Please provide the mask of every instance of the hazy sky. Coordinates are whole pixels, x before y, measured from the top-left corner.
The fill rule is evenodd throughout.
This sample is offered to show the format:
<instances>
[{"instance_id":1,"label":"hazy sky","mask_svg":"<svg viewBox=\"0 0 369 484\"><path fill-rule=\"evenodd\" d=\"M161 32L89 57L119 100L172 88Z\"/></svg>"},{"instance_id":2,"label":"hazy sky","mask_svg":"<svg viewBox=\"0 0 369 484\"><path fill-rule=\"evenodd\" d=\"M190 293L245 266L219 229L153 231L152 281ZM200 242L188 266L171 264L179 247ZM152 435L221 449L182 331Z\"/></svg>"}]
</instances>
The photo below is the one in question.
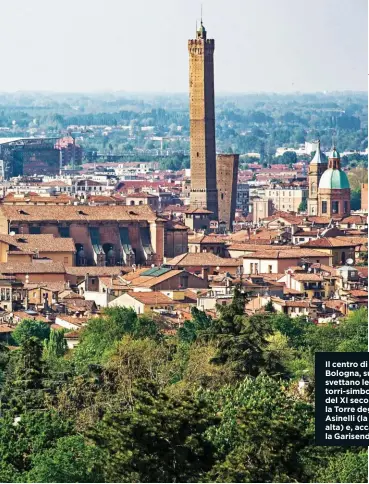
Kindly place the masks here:
<instances>
[{"instance_id":1,"label":"hazy sky","mask_svg":"<svg viewBox=\"0 0 369 484\"><path fill-rule=\"evenodd\" d=\"M194 37L196 21L200 16L200 0L2 0L0 26L1 64L0 91L33 90L84 91L105 90L183 92L188 91L188 64L187 39ZM203 19L209 37L215 39L215 88L217 92L359 90L367 90L368 43L367 38L367 0L203 0Z\"/></svg>"}]
</instances>

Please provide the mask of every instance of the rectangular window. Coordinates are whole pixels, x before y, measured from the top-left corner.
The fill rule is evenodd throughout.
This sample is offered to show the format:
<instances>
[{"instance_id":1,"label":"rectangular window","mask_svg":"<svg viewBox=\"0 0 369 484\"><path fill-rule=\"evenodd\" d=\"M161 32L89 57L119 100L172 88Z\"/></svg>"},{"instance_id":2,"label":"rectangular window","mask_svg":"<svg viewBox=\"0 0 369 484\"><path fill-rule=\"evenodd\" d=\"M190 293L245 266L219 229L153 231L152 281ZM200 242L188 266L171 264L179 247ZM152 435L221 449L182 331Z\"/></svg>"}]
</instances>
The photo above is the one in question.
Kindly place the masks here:
<instances>
[{"instance_id":1,"label":"rectangular window","mask_svg":"<svg viewBox=\"0 0 369 484\"><path fill-rule=\"evenodd\" d=\"M30 229L30 234L41 234L41 228L36 226L31 226Z\"/></svg>"},{"instance_id":2,"label":"rectangular window","mask_svg":"<svg viewBox=\"0 0 369 484\"><path fill-rule=\"evenodd\" d=\"M65 238L69 238L70 236L70 234L69 227L59 227L59 229L60 237Z\"/></svg>"},{"instance_id":3,"label":"rectangular window","mask_svg":"<svg viewBox=\"0 0 369 484\"><path fill-rule=\"evenodd\" d=\"M322 201L322 213L327 213L327 201Z\"/></svg>"},{"instance_id":4,"label":"rectangular window","mask_svg":"<svg viewBox=\"0 0 369 484\"><path fill-rule=\"evenodd\" d=\"M268 265L268 273L271 274L272 272L272 265Z\"/></svg>"},{"instance_id":5,"label":"rectangular window","mask_svg":"<svg viewBox=\"0 0 369 484\"><path fill-rule=\"evenodd\" d=\"M344 201L344 212L347 213L348 211L348 202L346 201Z\"/></svg>"},{"instance_id":6,"label":"rectangular window","mask_svg":"<svg viewBox=\"0 0 369 484\"><path fill-rule=\"evenodd\" d=\"M337 201L332 201L332 213L337 214L339 211L339 202Z\"/></svg>"}]
</instances>

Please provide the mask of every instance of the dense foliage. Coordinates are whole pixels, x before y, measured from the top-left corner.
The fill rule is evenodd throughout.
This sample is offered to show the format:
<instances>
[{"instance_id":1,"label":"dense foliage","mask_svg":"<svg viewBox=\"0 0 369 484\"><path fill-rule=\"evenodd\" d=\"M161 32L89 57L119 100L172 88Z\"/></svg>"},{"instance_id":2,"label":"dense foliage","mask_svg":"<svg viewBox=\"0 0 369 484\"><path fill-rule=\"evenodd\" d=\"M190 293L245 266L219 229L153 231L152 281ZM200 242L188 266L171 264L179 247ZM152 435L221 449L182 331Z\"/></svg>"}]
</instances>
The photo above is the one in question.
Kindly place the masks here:
<instances>
[{"instance_id":1,"label":"dense foliage","mask_svg":"<svg viewBox=\"0 0 369 484\"><path fill-rule=\"evenodd\" d=\"M135 96L121 93L98 94L16 93L11 94L0 94L0 127L10 129L8 136L20 136L45 133L50 136L65 133L70 126L83 126L82 134L78 128L75 134L86 150L86 160L94 161L97 152L106 156L126 154L131 161L145 155L143 161L147 161L150 153L157 159L162 144L152 137L164 137L163 150L171 150L171 154L178 152L189 152L189 129L188 94ZM216 95L216 134L218 151L232 153L260 153L264 162L280 162L274 156L276 148L282 146L296 147L303 143L320 137L323 150L329 150L332 144L332 137L336 140L340 151L364 151L367 146L367 97L365 93L355 93L263 94ZM178 169L185 167L188 163L186 159L171 156L168 160L162 160L162 168ZM294 153L286 153L283 157L283 162L292 163L297 160ZM356 157L349 162L366 165L366 161ZM113 128L106 131L103 126Z\"/></svg>"},{"instance_id":2,"label":"dense foliage","mask_svg":"<svg viewBox=\"0 0 369 484\"><path fill-rule=\"evenodd\" d=\"M363 309L353 312L337 325L318 326L299 318L291 319L269 307L269 311L249 317L244 314L245 295L237 288L232 305L218 307L218 317L214 320L195 308L192 312L192 320L186 322L176 335L165 337L159 329L161 324L150 315L138 316L132 309L118 308L106 310L101 317L92 319L82 333L80 344L74 351L66 350L62 332L52 331L46 338L41 325L31 321L22 322L17 349L10 350L0 345L1 395L0 438L0 482L367 482L367 452L360 448L318 447L314 445L313 369L315 351L367 351L367 310ZM298 382L302 374L312 385L302 394L298 389Z\"/></svg>"}]
</instances>

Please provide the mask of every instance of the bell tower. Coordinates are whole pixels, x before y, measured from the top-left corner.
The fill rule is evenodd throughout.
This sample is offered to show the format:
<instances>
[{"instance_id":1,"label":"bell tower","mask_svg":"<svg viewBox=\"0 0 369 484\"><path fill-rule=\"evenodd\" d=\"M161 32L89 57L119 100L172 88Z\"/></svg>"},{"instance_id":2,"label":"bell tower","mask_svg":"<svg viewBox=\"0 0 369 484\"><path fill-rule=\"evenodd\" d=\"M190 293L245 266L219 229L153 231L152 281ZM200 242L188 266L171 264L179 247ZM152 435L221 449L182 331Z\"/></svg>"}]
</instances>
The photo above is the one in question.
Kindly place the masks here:
<instances>
[{"instance_id":1,"label":"bell tower","mask_svg":"<svg viewBox=\"0 0 369 484\"><path fill-rule=\"evenodd\" d=\"M328 166L327 162L323 159L322 154L320 148L320 139L317 143L317 148L314 156L309 165L308 178L309 189L308 208L308 215L313 216L318 216L318 190L320 179L322 175Z\"/></svg>"}]
</instances>

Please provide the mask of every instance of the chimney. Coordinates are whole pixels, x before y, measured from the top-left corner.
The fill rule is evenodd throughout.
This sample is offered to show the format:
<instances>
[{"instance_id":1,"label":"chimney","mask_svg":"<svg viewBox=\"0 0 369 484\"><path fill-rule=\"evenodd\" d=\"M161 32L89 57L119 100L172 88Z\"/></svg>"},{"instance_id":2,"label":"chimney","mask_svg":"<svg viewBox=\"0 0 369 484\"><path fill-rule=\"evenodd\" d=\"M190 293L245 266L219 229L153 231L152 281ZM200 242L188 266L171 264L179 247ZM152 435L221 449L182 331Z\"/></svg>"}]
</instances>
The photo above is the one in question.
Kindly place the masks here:
<instances>
[{"instance_id":1,"label":"chimney","mask_svg":"<svg viewBox=\"0 0 369 484\"><path fill-rule=\"evenodd\" d=\"M209 267L205 266L203 266L202 271L202 276L203 280L207 282L208 283Z\"/></svg>"}]
</instances>

